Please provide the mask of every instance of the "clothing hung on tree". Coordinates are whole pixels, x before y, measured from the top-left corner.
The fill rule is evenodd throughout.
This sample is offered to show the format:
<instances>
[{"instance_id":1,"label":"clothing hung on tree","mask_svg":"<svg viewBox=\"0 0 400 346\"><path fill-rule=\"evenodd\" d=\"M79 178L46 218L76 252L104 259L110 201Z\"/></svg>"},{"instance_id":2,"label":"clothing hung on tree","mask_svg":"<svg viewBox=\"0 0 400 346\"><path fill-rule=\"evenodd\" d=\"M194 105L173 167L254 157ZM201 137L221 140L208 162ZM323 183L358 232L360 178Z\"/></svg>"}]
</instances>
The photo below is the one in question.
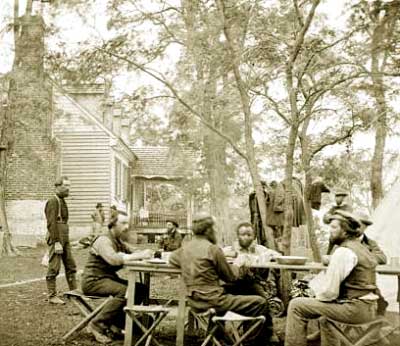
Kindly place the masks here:
<instances>
[{"instance_id":1,"label":"clothing hung on tree","mask_svg":"<svg viewBox=\"0 0 400 346\"><path fill-rule=\"evenodd\" d=\"M277 231L284 226L284 208L285 190L284 183L273 181L269 185L263 184L266 203L266 211L267 225ZM298 227L306 223L305 212L303 198L303 189L301 181L297 178L293 178L292 192L293 218L292 227ZM259 243L264 244L266 239L265 232L262 227L261 216L255 192L252 192L249 196L249 205L252 224L256 232Z\"/></svg>"},{"instance_id":2,"label":"clothing hung on tree","mask_svg":"<svg viewBox=\"0 0 400 346\"><path fill-rule=\"evenodd\" d=\"M330 189L321 181L316 181L311 184L311 185L309 197L308 199L310 200L312 209L319 210L321 206L322 193L329 193Z\"/></svg>"}]
</instances>

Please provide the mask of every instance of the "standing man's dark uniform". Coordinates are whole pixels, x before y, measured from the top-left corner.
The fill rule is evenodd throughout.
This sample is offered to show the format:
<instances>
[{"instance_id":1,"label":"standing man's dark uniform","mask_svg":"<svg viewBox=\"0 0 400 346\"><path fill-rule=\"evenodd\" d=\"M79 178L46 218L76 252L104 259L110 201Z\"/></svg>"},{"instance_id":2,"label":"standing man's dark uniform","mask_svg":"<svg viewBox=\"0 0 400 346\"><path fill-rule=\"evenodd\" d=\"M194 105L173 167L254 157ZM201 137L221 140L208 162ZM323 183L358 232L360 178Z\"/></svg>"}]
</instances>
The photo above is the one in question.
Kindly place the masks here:
<instances>
[{"instance_id":1,"label":"standing man's dark uniform","mask_svg":"<svg viewBox=\"0 0 400 346\"><path fill-rule=\"evenodd\" d=\"M65 271L69 289L73 290L77 288L76 275L76 265L72 255L69 239L68 214L68 208L64 198L69 196L70 183L67 177L63 176L55 182L56 191L55 195L48 200L45 207L45 213L47 221L47 230L46 241L49 247L49 260L48 271L46 276L46 280L49 298L49 302L53 304L65 304L58 296L57 298L56 282L56 278L59 273L61 266L61 261L64 265Z\"/></svg>"}]
</instances>

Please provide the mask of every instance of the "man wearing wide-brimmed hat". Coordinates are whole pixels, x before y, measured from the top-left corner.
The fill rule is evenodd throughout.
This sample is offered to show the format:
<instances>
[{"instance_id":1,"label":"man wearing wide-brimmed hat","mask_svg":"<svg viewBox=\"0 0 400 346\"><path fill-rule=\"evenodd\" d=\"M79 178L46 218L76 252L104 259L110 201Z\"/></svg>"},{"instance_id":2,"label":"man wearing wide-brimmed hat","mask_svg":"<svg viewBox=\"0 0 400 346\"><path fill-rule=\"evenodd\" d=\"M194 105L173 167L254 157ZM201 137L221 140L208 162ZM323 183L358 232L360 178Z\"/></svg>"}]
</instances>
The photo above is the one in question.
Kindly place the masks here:
<instances>
[{"instance_id":1,"label":"man wearing wide-brimmed hat","mask_svg":"<svg viewBox=\"0 0 400 346\"><path fill-rule=\"evenodd\" d=\"M167 219L166 222L167 233L163 235L159 244L160 249L164 251L170 252L175 250L181 247L182 241L182 237L178 230L179 226L178 222L176 220L172 219Z\"/></svg>"},{"instance_id":2,"label":"man wearing wide-brimmed hat","mask_svg":"<svg viewBox=\"0 0 400 346\"><path fill-rule=\"evenodd\" d=\"M323 316L330 318L339 322L355 324L368 322L376 318L377 311L376 278L375 270L377 263L375 256L359 239L362 234L361 222L356 215L346 211L337 211L329 217L330 240L333 244L338 246L332 256L326 271L319 274L308 284L315 294L315 298L295 298L289 304L287 321L285 346L307 346L307 324L309 320L316 319ZM329 334L324 334L324 345L335 345Z\"/></svg>"},{"instance_id":3,"label":"man wearing wide-brimmed hat","mask_svg":"<svg viewBox=\"0 0 400 346\"><path fill-rule=\"evenodd\" d=\"M333 205L323 217L323 221L324 223L328 223L329 221L329 217L335 213L338 210L352 211L352 207L344 201L348 195L348 192L342 189L337 189L335 192L335 205Z\"/></svg>"},{"instance_id":4,"label":"man wearing wide-brimmed hat","mask_svg":"<svg viewBox=\"0 0 400 346\"><path fill-rule=\"evenodd\" d=\"M323 217L323 222L327 225L330 221L330 217L337 211L341 211L339 210L352 212L353 210L351 206L345 202L346 197L348 196L348 192L342 189L336 189L335 194L335 205L333 205ZM333 246L330 242L328 247L327 254L328 255L330 255L333 249Z\"/></svg>"}]
</instances>

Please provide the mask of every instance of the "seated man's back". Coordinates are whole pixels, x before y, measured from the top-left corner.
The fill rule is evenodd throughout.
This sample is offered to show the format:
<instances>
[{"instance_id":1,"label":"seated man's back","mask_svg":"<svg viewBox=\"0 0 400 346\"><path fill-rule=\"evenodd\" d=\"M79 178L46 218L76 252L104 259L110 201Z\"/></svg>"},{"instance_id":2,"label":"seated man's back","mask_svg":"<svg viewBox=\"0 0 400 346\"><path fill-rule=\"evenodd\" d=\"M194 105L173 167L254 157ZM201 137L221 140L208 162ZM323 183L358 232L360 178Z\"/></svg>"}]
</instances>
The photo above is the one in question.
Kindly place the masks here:
<instances>
[{"instance_id":1,"label":"seated man's back","mask_svg":"<svg viewBox=\"0 0 400 346\"><path fill-rule=\"evenodd\" d=\"M220 281L229 282L236 280L239 276L239 268L228 264L222 251L216 244L216 240L213 217L206 215L202 215L193 220L193 230L194 236L192 240L184 244L183 247L172 253L169 260L171 264L182 269L182 276L187 289L187 297L189 306L198 311L204 311L210 308L214 308L218 314L223 314L228 311L235 312L247 316L258 316L263 315L266 319L263 329L258 335L254 344L264 345L268 340L272 334L272 320L268 311L268 303L264 298L254 295L234 295L226 293Z\"/></svg>"}]
</instances>

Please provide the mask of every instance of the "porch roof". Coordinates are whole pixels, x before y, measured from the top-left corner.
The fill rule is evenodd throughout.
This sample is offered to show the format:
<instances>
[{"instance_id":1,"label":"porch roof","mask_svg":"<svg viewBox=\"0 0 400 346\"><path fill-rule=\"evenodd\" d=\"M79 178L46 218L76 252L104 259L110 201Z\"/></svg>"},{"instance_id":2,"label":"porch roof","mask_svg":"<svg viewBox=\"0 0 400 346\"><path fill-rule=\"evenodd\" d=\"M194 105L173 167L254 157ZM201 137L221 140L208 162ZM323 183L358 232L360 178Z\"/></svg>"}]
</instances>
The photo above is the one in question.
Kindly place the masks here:
<instances>
[{"instance_id":1,"label":"porch roof","mask_svg":"<svg viewBox=\"0 0 400 346\"><path fill-rule=\"evenodd\" d=\"M195 162L195 152L191 148L179 146L170 146L172 147L163 146L153 147L130 147L131 149L137 157L131 174L135 177L154 178L160 178L173 180L185 178L192 176Z\"/></svg>"}]
</instances>

